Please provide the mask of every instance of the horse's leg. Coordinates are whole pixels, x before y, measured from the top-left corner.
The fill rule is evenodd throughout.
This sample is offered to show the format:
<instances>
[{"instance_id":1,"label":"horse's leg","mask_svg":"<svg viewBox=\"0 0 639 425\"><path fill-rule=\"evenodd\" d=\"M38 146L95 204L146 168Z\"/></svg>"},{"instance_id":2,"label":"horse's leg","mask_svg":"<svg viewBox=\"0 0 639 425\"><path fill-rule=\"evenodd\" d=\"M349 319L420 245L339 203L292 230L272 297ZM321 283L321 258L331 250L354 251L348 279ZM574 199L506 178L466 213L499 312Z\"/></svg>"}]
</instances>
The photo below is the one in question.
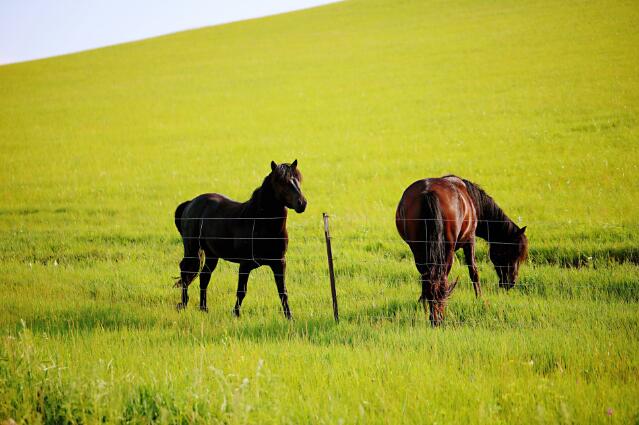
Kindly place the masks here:
<instances>
[{"instance_id":1,"label":"horse's leg","mask_svg":"<svg viewBox=\"0 0 639 425\"><path fill-rule=\"evenodd\" d=\"M446 246L445 261L446 266L445 271L445 276L443 276L447 279L450 272L452 268L454 262L455 256L454 244L447 244Z\"/></svg>"},{"instance_id":2,"label":"horse's leg","mask_svg":"<svg viewBox=\"0 0 639 425\"><path fill-rule=\"evenodd\" d=\"M468 267L469 275L473 285L476 296L476 298L480 298L482 295L475 255L475 242L474 238L467 243L463 246L463 250L466 263Z\"/></svg>"},{"instance_id":3,"label":"horse's leg","mask_svg":"<svg viewBox=\"0 0 639 425\"><path fill-rule=\"evenodd\" d=\"M417 268L422 278L420 278L422 287L421 295L418 301L422 304L425 316L434 324L433 317L434 309L433 304L434 296L433 285L430 279L430 273L431 265L426 264L426 259L416 256L415 259Z\"/></svg>"},{"instance_id":4,"label":"horse's leg","mask_svg":"<svg viewBox=\"0 0 639 425\"><path fill-rule=\"evenodd\" d=\"M180 263L181 276L178 283L181 288L181 302L176 305L178 310L186 308L189 299L188 294L188 287L198 274L200 264L197 255L198 254L192 255L186 254Z\"/></svg>"},{"instance_id":5,"label":"horse's leg","mask_svg":"<svg viewBox=\"0 0 639 425\"><path fill-rule=\"evenodd\" d=\"M434 265L428 264L422 267L418 263L418 269L422 275L421 279L422 285L422 294L420 298L424 307L425 314L426 312L426 302L428 303L429 309L428 317L433 327L439 326L442 322L444 318L444 311L446 299L454 287L448 287L447 277L451 270L454 259L454 250L451 248L447 250L445 261L446 261L442 276L431 276L431 269ZM432 277L439 280L433 283ZM440 285L446 285L443 287Z\"/></svg>"},{"instance_id":6,"label":"horse's leg","mask_svg":"<svg viewBox=\"0 0 639 425\"><path fill-rule=\"evenodd\" d=\"M206 257L204 265L199 275L200 281L200 310L208 313L207 302L207 288L211 278L211 274L212 274L216 267L218 262L218 258L210 258Z\"/></svg>"},{"instance_id":7,"label":"horse's leg","mask_svg":"<svg viewBox=\"0 0 639 425\"><path fill-rule=\"evenodd\" d=\"M238 286L236 296L236 303L234 308L234 312L235 316L239 317L241 305L247 291L247 285L250 272L256 267L254 263L250 262L251 263L240 263L239 271L238 276Z\"/></svg>"},{"instance_id":8,"label":"horse's leg","mask_svg":"<svg viewBox=\"0 0 639 425\"><path fill-rule=\"evenodd\" d=\"M288 304L288 298L287 291L285 283L285 278L286 262L283 258L283 260L274 262L270 264L270 266L273 272L284 315L288 320L293 319Z\"/></svg>"},{"instance_id":9,"label":"horse's leg","mask_svg":"<svg viewBox=\"0 0 639 425\"><path fill-rule=\"evenodd\" d=\"M420 298L425 314L433 327L437 326L438 322L436 315L436 302L435 295L434 286L429 276L430 272L422 274L422 293Z\"/></svg>"},{"instance_id":10,"label":"horse's leg","mask_svg":"<svg viewBox=\"0 0 639 425\"><path fill-rule=\"evenodd\" d=\"M433 323L434 306L433 305L434 300L433 296L432 284L428 277L427 278L424 274L421 279L422 287L422 292L419 300L421 301L425 316Z\"/></svg>"},{"instance_id":11,"label":"horse's leg","mask_svg":"<svg viewBox=\"0 0 639 425\"><path fill-rule=\"evenodd\" d=\"M441 278L439 285L444 285L436 289L435 294L435 300L431 306L431 310L432 312L434 307L434 319L433 326L438 326L444 321L446 303L453 290L456 285L458 280L450 284L448 278L454 262L455 256L454 244L447 244L446 248L445 265L446 263L445 274Z\"/></svg>"},{"instance_id":12,"label":"horse's leg","mask_svg":"<svg viewBox=\"0 0 639 425\"><path fill-rule=\"evenodd\" d=\"M422 286L422 293L417 301L421 304L424 310L424 314L432 323L432 314L433 310L431 306L429 315L429 311L433 298L433 287L430 279L431 269L432 265L427 263L426 256L423 254L426 250L426 244L422 243L418 245L410 245L412 251L415 258L415 266L419 273Z\"/></svg>"}]
</instances>

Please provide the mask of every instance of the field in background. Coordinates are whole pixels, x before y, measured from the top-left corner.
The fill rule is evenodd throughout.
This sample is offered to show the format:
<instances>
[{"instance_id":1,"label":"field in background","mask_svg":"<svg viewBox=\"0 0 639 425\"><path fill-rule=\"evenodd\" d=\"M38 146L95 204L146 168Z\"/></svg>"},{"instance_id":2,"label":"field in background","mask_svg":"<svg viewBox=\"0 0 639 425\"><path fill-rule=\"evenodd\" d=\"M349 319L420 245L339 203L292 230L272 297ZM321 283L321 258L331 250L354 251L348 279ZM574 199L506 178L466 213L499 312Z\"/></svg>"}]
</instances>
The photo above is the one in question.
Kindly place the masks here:
<instances>
[{"instance_id":1,"label":"field in background","mask_svg":"<svg viewBox=\"0 0 639 425\"><path fill-rule=\"evenodd\" d=\"M52 59L0 67L0 334L0 420L59 423L65 422L298 423L626 423L639 421L639 185L639 8L632 2L473 2L382 1L350 1L310 10L183 33ZM476 301L465 269L457 262L451 274L462 277L448 307L447 326L433 331L417 306L418 277L408 251L394 231L394 209L404 188L417 178L455 173L480 183L519 224L528 225L532 257L522 271L520 286L507 293L496 288L497 277L479 246L486 302ZM175 205L200 193L215 191L244 201L269 171L269 161L288 162L298 158L310 207L301 215L291 214L288 283L294 323L283 320L271 275L264 269L252 274L241 320L232 318L237 265L219 265L209 288L209 314L198 313L195 285L188 312L175 312L178 294L172 286L182 248L172 220ZM330 212L342 322L332 323L321 212Z\"/></svg>"}]
</instances>

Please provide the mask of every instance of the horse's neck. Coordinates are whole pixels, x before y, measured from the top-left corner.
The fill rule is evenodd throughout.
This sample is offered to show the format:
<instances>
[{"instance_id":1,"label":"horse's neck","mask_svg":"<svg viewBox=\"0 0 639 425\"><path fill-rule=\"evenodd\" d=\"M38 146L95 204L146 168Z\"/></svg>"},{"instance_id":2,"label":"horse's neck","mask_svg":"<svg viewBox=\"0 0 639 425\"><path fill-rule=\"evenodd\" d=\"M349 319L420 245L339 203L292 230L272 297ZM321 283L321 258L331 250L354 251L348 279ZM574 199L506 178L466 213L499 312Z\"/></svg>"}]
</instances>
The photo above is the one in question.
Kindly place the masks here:
<instances>
[{"instance_id":1,"label":"horse's neck","mask_svg":"<svg viewBox=\"0 0 639 425\"><path fill-rule=\"evenodd\" d=\"M287 213L286 209L282 203L276 199L272 190L266 181L263 185L254 192L252 198L246 203L246 207L243 214L248 218L257 218L253 226L261 231L266 231L270 233L276 233L285 231Z\"/></svg>"},{"instance_id":2,"label":"horse's neck","mask_svg":"<svg viewBox=\"0 0 639 425\"><path fill-rule=\"evenodd\" d=\"M478 223L476 233L476 235L490 243L491 242L503 242L510 239L517 228L515 224L502 210L498 208L494 208L490 211L478 211Z\"/></svg>"}]
</instances>

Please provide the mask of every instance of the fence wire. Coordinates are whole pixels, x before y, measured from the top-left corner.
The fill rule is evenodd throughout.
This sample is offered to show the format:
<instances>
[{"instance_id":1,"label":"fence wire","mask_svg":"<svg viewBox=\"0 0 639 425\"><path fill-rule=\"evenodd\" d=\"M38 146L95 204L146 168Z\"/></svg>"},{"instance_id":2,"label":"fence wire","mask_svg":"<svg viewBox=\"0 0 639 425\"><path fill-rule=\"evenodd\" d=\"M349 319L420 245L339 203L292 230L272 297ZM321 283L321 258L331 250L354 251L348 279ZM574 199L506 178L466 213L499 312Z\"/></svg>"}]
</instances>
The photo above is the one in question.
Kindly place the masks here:
<instances>
[{"instance_id":1,"label":"fence wire","mask_svg":"<svg viewBox=\"0 0 639 425\"><path fill-rule=\"evenodd\" d=\"M241 217L229 218L207 217L178 219L185 221L222 221L229 224L235 221L252 223L250 236L245 234L238 236L226 233L222 235L209 235L201 233L197 236L182 236L186 240L196 239L202 241L237 241L241 243L251 242L251 256L225 257L219 258L233 262L270 262L285 261L287 256L268 258L254 255L253 247L255 242L279 241L288 240L290 244L305 244L305 248L312 244L317 244L323 248L325 237L334 242L333 246L338 293L343 298L340 303L347 301L346 306L371 303L371 297L358 297L348 292L348 285L344 285L344 279L352 273L339 270L345 267L361 264L401 264L437 266L445 266L449 263L413 262L409 254L402 258L383 257L379 258L356 258L350 251L348 255L340 254L341 247L358 248L358 244L376 242L391 242L397 245L380 249L402 250L409 253L406 243L433 244L438 242L427 239L414 239L404 240L398 236L392 238L374 236L366 227L361 234L329 235L322 235L321 227L317 227L320 235L314 236L305 235L301 236L293 235L291 237L255 235L255 223L281 220L287 217ZM572 284L560 281L539 283L523 282L516 283L512 289L529 289L558 288L571 292L580 289L606 289L610 285L584 284ZM405 314L374 314L347 312L342 315L347 320L358 319L373 320L409 320ZM327 275L327 266L317 259L327 260L325 255L309 256L300 251L292 256L296 261L302 258L306 263L311 258L314 262L313 275ZM520 327L512 323L504 324L498 320L466 321L445 320L443 324L449 326L476 324L483 326L487 324L502 324L506 327ZM534 221L525 223L530 226L541 225L549 227L580 226L596 226L596 223ZM181 291L182 287L174 287L168 282L165 286L154 284L117 285L118 288L140 288L176 290ZM632 229L635 225L608 223L602 225L601 229L623 228ZM519 245L519 242L487 240L488 245ZM496 288L501 285L496 282L479 279L483 288ZM198 269L184 270L192 274L212 274L209 270ZM176 256L176 265L181 259L202 260L199 256ZM479 223L514 223L506 220L479 220ZM224 294L244 294L250 291L222 290ZM236 272L232 270L224 270L228 273L238 275L247 275L251 272ZM294 288L293 297L303 294L303 288ZM402 218L397 221L426 221L431 219L410 219ZM344 222L339 223L339 216L331 215L332 219L338 217L338 229L347 224ZM291 298L291 292L277 292L278 296L287 295ZM267 272L269 276L282 277L286 275ZM331 306L327 303L324 313L328 316ZM382 298L386 303L391 299L381 293ZM312 314L321 312L318 310L305 310ZM381 285L375 284L374 289L379 292ZM327 278L326 299L329 299ZM587 254L577 253L587 259ZM297 225L308 230L311 226L301 226ZM459 265L465 268L467 264L463 263ZM95 289L99 289L99 285L93 285ZM113 289L112 285L103 289ZM353 232L352 226L347 231ZM197 286L194 281L190 286ZM408 316L418 315L414 312ZM357 274L365 275L365 271ZM423 300L429 302L438 300ZM381 296L377 291L376 296Z\"/></svg>"}]
</instances>

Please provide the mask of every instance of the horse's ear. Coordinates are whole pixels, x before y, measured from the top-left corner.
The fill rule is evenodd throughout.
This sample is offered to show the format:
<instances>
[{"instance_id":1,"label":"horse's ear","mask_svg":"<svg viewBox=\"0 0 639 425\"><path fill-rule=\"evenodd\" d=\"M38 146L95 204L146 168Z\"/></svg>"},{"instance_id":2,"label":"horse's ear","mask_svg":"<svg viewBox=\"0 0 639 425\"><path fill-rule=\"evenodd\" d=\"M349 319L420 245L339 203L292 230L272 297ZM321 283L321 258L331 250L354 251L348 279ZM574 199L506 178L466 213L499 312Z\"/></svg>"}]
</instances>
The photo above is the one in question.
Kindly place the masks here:
<instances>
[{"instance_id":1,"label":"horse's ear","mask_svg":"<svg viewBox=\"0 0 639 425\"><path fill-rule=\"evenodd\" d=\"M292 162L291 167L293 169L295 169L297 166L297 159L296 159Z\"/></svg>"},{"instance_id":2,"label":"horse's ear","mask_svg":"<svg viewBox=\"0 0 639 425\"><path fill-rule=\"evenodd\" d=\"M273 161L271 161L271 167L272 171L275 171L276 167L277 169L277 164Z\"/></svg>"},{"instance_id":3,"label":"horse's ear","mask_svg":"<svg viewBox=\"0 0 639 425\"><path fill-rule=\"evenodd\" d=\"M523 235L524 234L527 227L528 226L525 226L520 229L519 230L519 235Z\"/></svg>"}]
</instances>

